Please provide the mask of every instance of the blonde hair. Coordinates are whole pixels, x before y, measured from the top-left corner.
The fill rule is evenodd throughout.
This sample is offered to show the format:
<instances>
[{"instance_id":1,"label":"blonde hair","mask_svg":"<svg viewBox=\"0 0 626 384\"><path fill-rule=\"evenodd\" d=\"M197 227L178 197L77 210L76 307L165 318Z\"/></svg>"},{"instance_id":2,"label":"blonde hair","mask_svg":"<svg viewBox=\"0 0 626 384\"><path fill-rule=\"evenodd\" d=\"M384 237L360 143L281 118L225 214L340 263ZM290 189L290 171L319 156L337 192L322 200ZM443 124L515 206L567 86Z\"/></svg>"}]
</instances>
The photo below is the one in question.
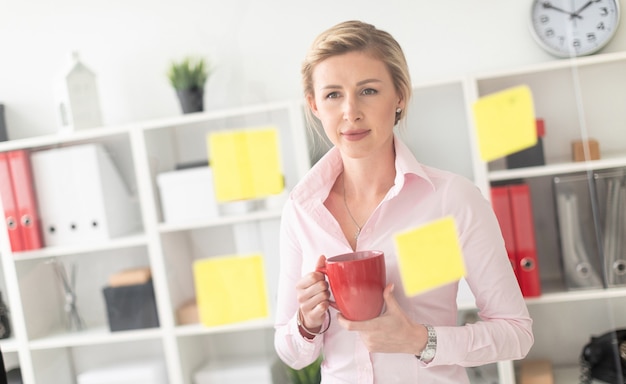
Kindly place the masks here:
<instances>
[{"instance_id":1,"label":"blonde hair","mask_svg":"<svg viewBox=\"0 0 626 384\"><path fill-rule=\"evenodd\" d=\"M313 72L316 66L327 58L355 51L366 52L374 58L382 61L389 70L396 91L405 103L405 107L396 117L395 124L406 115L406 107L412 94L411 81L407 63L402 49L399 44L388 32L381 30L370 24L359 21L347 21L338 24L321 33L314 41L309 50L302 65L301 71L304 94L305 98L314 97L313 79ZM307 117L310 122L316 125L310 109L307 108Z\"/></svg>"}]
</instances>

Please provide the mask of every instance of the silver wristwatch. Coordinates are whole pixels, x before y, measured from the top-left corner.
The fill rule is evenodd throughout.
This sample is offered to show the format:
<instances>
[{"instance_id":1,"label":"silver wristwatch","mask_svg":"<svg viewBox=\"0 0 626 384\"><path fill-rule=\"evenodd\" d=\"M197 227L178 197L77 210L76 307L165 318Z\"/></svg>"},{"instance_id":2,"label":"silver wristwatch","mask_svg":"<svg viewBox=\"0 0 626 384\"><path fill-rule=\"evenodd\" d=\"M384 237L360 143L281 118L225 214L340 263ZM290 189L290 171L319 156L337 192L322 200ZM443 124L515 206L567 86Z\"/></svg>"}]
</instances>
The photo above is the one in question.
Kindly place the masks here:
<instances>
[{"instance_id":1,"label":"silver wristwatch","mask_svg":"<svg viewBox=\"0 0 626 384\"><path fill-rule=\"evenodd\" d=\"M424 324L427 330L428 336L427 343L425 348L419 356L419 360L426 363L432 361L435 356L437 343L437 338L436 333L434 329L431 325Z\"/></svg>"}]
</instances>

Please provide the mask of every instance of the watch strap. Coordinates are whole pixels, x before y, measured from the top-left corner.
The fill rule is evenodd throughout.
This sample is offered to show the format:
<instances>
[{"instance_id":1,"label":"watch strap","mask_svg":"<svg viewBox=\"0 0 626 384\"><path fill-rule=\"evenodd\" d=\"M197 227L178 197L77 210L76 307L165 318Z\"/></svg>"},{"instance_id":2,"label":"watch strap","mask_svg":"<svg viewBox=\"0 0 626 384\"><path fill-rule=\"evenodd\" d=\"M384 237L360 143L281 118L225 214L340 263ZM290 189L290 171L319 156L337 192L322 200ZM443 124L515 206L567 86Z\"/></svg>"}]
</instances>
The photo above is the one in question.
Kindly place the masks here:
<instances>
[{"instance_id":1,"label":"watch strap","mask_svg":"<svg viewBox=\"0 0 626 384\"><path fill-rule=\"evenodd\" d=\"M425 348L418 357L420 361L424 362L428 362L432 361L434 357L436 352L437 340L436 332L432 326L428 324L424 324L427 330L427 343Z\"/></svg>"}]
</instances>

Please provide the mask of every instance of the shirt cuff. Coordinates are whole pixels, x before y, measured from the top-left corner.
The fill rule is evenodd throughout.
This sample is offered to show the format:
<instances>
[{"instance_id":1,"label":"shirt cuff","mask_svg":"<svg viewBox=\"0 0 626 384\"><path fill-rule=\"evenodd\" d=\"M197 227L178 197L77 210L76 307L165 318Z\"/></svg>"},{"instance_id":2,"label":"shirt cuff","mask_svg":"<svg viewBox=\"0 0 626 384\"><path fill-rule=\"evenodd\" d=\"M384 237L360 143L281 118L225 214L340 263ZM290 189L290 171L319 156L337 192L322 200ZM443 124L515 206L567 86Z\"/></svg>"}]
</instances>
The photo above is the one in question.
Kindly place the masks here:
<instances>
[{"instance_id":1,"label":"shirt cuff","mask_svg":"<svg viewBox=\"0 0 626 384\"><path fill-rule=\"evenodd\" d=\"M297 313L291 320L289 325L290 327L290 332L299 345L299 347L305 348L305 345L312 346L314 347L317 344L321 344L322 340L322 335L316 335L310 339L301 335L300 328L297 323ZM325 320L321 329L323 329L326 327L328 319L328 315L326 320Z\"/></svg>"}]
</instances>

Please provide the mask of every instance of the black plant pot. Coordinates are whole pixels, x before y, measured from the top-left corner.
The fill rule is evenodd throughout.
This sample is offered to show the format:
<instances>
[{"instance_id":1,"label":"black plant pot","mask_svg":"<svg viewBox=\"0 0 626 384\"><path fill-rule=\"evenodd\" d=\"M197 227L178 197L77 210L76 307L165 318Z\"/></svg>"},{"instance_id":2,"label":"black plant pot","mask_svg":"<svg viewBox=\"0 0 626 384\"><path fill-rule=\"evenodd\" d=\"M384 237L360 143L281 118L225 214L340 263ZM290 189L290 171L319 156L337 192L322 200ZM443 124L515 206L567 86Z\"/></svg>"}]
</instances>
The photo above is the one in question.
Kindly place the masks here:
<instances>
[{"instance_id":1,"label":"black plant pot","mask_svg":"<svg viewBox=\"0 0 626 384\"><path fill-rule=\"evenodd\" d=\"M187 113L200 112L204 110L203 105L203 100L204 90L201 88L190 88L192 89L178 90L176 91L180 102L183 113Z\"/></svg>"}]
</instances>

